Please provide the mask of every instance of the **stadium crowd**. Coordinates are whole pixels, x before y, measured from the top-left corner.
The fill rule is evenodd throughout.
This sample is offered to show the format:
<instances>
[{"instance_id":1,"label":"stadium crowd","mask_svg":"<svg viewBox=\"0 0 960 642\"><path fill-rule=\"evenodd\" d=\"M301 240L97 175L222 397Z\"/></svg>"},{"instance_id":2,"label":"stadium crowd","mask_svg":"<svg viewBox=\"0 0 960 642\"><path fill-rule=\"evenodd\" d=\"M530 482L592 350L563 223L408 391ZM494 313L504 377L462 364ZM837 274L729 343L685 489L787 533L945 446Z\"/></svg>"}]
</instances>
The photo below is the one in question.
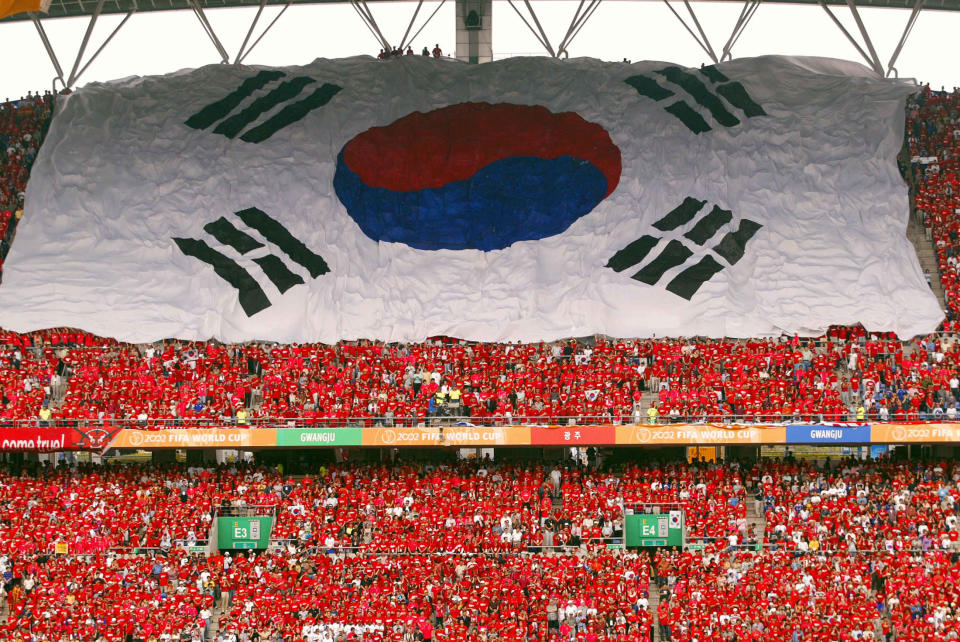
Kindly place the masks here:
<instances>
[{"instance_id":1,"label":"stadium crowd","mask_svg":"<svg viewBox=\"0 0 960 642\"><path fill-rule=\"evenodd\" d=\"M935 246L941 280L944 287L948 318L944 325L946 330L955 331L959 328L960 312L960 177L958 161L960 157L960 96L958 92L931 91L928 86L908 104L907 123L907 143L911 158L905 173L913 188L915 206Z\"/></svg>"},{"instance_id":2,"label":"stadium crowd","mask_svg":"<svg viewBox=\"0 0 960 642\"><path fill-rule=\"evenodd\" d=\"M960 465L950 461L911 462L846 460L822 467L790 459L708 464L680 462L581 467L480 462L455 465L332 464L297 479L265 467L91 466L11 469L0 472L0 573L7 616L0 638L14 640L202 640L215 628L220 641L287 640L514 640L612 642L654 640L708 641L960 640ZM825 337L740 340L671 339L570 341L533 344L479 344L444 338L406 346L353 341L329 345L218 344L170 341L138 347L63 328L28 334L0 332L0 425L130 421L148 427L294 422L321 425L407 425L465 416L476 422L580 423L819 420L836 421L955 419L960 401L960 350L953 336L960 312L960 211L957 177L960 96L924 91L909 108L908 129L917 206L936 245L948 306L947 333L904 342L857 328L832 328ZM0 262L5 255L21 212L23 187L51 106L49 95L0 105ZM624 537L623 509L646 504L683 509L689 538L703 550L660 550L654 555L607 548ZM201 553L216 515L258 511L275 517L270 550ZM747 519L750 501L763 517L761 531Z\"/></svg>"},{"instance_id":3,"label":"stadium crowd","mask_svg":"<svg viewBox=\"0 0 960 642\"><path fill-rule=\"evenodd\" d=\"M623 536L622 506L653 503L686 509L689 536L746 540L746 493L742 473L730 467L706 471L684 464L655 467L627 466L612 474L530 466L425 470L418 466L331 465L318 474L291 484L275 471L144 470L121 467L50 471L38 478L0 475L0 545L4 551L20 554L42 553L49 542L65 544L74 552L97 554L116 547L169 549L178 542L191 546L206 538L216 506L239 510L253 506L275 513L275 538L300 544L383 553L448 551L461 553L504 552L570 546L593 551Z\"/></svg>"},{"instance_id":4,"label":"stadium crowd","mask_svg":"<svg viewBox=\"0 0 960 642\"><path fill-rule=\"evenodd\" d=\"M788 459L742 463L652 462L648 465L526 466L481 461L456 464L335 464L294 479L266 467L94 466L27 469L0 477L0 570L9 615L4 640L197 640L217 629L218 640L536 640L647 641L655 624L661 640L950 640L960 634L957 527L960 466L954 462L865 461L845 460L824 466ZM704 550L659 549L653 554L607 547L622 542L622 523L613 527L625 507L664 506L666 502L686 512L689 542L702 541ZM275 516L271 548L257 551L203 551L213 515L244 510ZM717 509L722 497L733 508L754 500L766 513L765 532L751 533L741 513ZM527 537L555 529L557 538Z\"/></svg>"},{"instance_id":5,"label":"stadium crowd","mask_svg":"<svg viewBox=\"0 0 960 642\"><path fill-rule=\"evenodd\" d=\"M742 340L672 339L567 341L531 344L479 344L440 338L417 344L396 345L365 341L329 345L221 344L172 341L147 345L122 344L64 328L25 335L0 331L0 423L134 422L152 429L175 426L248 425L294 423L308 425L420 425L444 417L465 417L476 423L613 423L925 420L956 419L960 397L960 347L951 335L930 335L904 344L886 335L868 335L858 328L833 328L826 337Z\"/></svg>"},{"instance_id":6,"label":"stadium crowd","mask_svg":"<svg viewBox=\"0 0 960 642\"><path fill-rule=\"evenodd\" d=\"M28 175L42 140L42 133L52 109L52 94L48 93L44 95L30 95L17 101L8 100L0 104L0 279L2 275L3 262L8 252L21 216Z\"/></svg>"},{"instance_id":7,"label":"stadium crowd","mask_svg":"<svg viewBox=\"0 0 960 642\"><path fill-rule=\"evenodd\" d=\"M391 49L381 49L377 57L380 60L386 60L392 58L416 55L412 46L408 46L405 51L402 47L395 47ZM443 54L439 44L436 44L434 48L431 50L424 46L421 52L421 56L426 57L441 58Z\"/></svg>"},{"instance_id":8,"label":"stadium crowd","mask_svg":"<svg viewBox=\"0 0 960 642\"><path fill-rule=\"evenodd\" d=\"M960 359L953 335L936 335L903 343L890 336L848 327L831 329L825 337L740 340L677 339L572 341L532 344L476 344L448 338L400 346L361 341L332 345L217 344L169 341L137 347L63 328L31 334L0 333L0 423L113 422L123 420L154 428L172 425L258 424L262 421L326 425L415 425L443 417L468 417L472 423L611 423L924 420L954 419L960 411ZM936 244L950 315L944 329L954 331L960 299L956 278L960 271L960 203L957 190L960 96L925 89L908 108L908 142L915 161L906 169L916 186L916 204ZM50 94L0 105L0 226L7 243L19 216L25 181L52 103Z\"/></svg>"}]
</instances>

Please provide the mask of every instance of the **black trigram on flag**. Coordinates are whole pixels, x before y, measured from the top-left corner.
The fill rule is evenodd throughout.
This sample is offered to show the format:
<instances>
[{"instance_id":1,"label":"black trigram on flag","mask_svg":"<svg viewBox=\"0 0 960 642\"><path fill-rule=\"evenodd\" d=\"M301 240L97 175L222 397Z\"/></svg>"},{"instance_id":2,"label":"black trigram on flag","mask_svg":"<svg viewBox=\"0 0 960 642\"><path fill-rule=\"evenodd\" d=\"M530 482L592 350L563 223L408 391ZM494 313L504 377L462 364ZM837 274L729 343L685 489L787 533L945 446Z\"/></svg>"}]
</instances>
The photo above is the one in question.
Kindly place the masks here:
<instances>
[{"instance_id":1,"label":"black trigram on flag","mask_svg":"<svg viewBox=\"0 0 960 642\"><path fill-rule=\"evenodd\" d=\"M240 304L249 318L272 305L260 283L234 259L215 249L202 239L172 238L184 255L196 258L212 266L216 274L238 290ZM280 223L258 208L249 208L235 213L236 217L249 229L278 248L291 260L306 270L312 279L331 271L326 262L297 239ZM243 256L267 246L245 231L240 229L226 218L221 217L202 228L214 239ZM250 257L251 261L260 267L265 275L282 294L294 286L305 283L303 277L291 270L281 258L267 252Z\"/></svg>"},{"instance_id":2,"label":"black trigram on flag","mask_svg":"<svg viewBox=\"0 0 960 642\"><path fill-rule=\"evenodd\" d=\"M686 197L682 204L652 225L657 229L666 233L674 232L699 217L695 224L682 234L666 234L659 237L645 235L629 244L611 257L606 266L617 272L639 265L653 249L668 241L659 253L631 277L651 286L657 284L668 270L685 264L695 253L688 246L688 241L702 247L710 242L720 229L732 221L732 213L715 205L708 212L705 207L708 202ZM700 287L726 266L709 253L681 271L666 286L667 290L689 301ZM734 265L743 257L747 243L763 225L747 219L741 219L736 229L728 232L716 244L709 248L729 265Z\"/></svg>"},{"instance_id":3,"label":"black trigram on flag","mask_svg":"<svg viewBox=\"0 0 960 642\"><path fill-rule=\"evenodd\" d=\"M670 66L655 72L656 75L637 75L627 78L625 82L635 88L639 94L665 104L664 109L679 120L696 135L713 129L704 114L716 125L727 127L738 125L741 121L737 114L749 118L766 114L760 105L753 101L741 83L732 81L713 66L707 66L700 69L698 75L675 66ZM692 107L690 101L696 104L699 109Z\"/></svg>"},{"instance_id":4,"label":"black trigram on flag","mask_svg":"<svg viewBox=\"0 0 960 642\"><path fill-rule=\"evenodd\" d=\"M327 83L315 88L316 80L308 77L295 77L275 84L286 75L283 71L265 70L246 80L235 90L223 98L206 106L186 120L185 124L193 129L204 130L218 122L213 132L232 139L238 136L241 140L252 143L258 143L268 139L279 130L303 118L310 112L328 103L343 88ZM270 90L252 101L241 109L236 110L245 100L271 85ZM264 119L264 115L282 104L283 108ZM294 100L311 87L315 90L298 100Z\"/></svg>"}]
</instances>

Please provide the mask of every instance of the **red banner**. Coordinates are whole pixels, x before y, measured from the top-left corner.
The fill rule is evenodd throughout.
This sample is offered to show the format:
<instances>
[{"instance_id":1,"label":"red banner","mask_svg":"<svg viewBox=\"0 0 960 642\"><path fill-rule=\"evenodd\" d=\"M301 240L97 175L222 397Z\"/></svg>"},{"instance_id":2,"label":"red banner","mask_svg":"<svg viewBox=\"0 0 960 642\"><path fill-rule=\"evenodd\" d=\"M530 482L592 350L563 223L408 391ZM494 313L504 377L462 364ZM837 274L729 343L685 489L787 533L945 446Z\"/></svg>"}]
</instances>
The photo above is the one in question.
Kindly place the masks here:
<instances>
[{"instance_id":1,"label":"red banner","mask_svg":"<svg viewBox=\"0 0 960 642\"><path fill-rule=\"evenodd\" d=\"M615 427L611 425L589 425L585 426L531 426L531 445L537 446L548 445L572 446L585 445L614 445L616 441Z\"/></svg>"},{"instance_id":2,"label":"red banner","mask_svg":"<svg viewBox=\"0 0 960 642\"><path fill-rule=\"evenodd\" d=\"M119 427L107 428L82 426L84 427L0 428L0 452L26 452L97 451L103 450L110 442L115 432L119 431Z\"/></svg>"}]
</instances>

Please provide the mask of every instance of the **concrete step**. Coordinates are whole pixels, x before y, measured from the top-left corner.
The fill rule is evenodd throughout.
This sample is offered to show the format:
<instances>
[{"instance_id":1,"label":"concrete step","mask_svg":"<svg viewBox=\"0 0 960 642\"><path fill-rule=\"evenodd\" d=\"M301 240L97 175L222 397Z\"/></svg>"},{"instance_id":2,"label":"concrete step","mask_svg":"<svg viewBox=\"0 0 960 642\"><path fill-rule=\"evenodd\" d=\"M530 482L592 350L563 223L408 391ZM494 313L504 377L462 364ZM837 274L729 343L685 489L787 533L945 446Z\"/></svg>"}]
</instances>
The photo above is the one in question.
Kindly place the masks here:
<instances>
[{"instance_id":1,"label":"concrete step","mask_svg":"<svg viewBox=\"0 0 960 642\"><path fill-rule=\"evenodd\" d=\"M912 215L909 219L907 231L907 236L914 247L922 270L928 275L931 289L935 295L942 309L946 310L944 292L940 278L935 248L932 242L927 239L925 229L917 217Z\"/></svg>"},{"instance_id":2,"label":"concrete step","mask_svg":"<svg viewBox=\"0 0 960 642\"><path fill-rule=\"evenodd\" d=\"M756 500L748 497L747 501L747 519L748 527L753 525L755 540L762 543L765 534L767 524L763 507L762 502Z\"/></svg>"},{"instance_id":3,"label":"concrete step","mask_svg":"<svg viewBox=\"0 0 960 642\"><path fill-rule=\"evenodd\" d=\"M652 638L653 642L659 642L661 639L659 635L659 624L657 614L657 610L660 602L659 595L659 589L656 584L655 580L652 580L648 597L649 605L648 609L653 617L653 629Z\"/></svg>"},{"instance_id":4,"label":"concrete step","mask_svg":"<svg viewBox=\"0 0 960 642\"><path fill-rule=\"evenodd\" d=\"M225 594L220 603L214 605L213 612L208 625L206 640L210 642L215 641L219 632L219 620L228 612L228 609L221 605L225 603L226 596Z\"/></svg>"}]
</instances>

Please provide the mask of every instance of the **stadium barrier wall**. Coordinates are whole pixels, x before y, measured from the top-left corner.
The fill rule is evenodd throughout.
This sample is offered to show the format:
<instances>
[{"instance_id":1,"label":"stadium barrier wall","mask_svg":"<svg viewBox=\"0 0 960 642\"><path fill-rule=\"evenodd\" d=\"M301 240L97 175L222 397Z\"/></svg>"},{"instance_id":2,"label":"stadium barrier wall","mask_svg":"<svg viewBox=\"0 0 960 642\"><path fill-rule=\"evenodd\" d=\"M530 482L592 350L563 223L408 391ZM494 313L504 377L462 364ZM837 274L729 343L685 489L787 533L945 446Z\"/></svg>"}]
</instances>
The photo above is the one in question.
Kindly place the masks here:
<instances>
[{"instance_id":1,"label":"stadium barrier wall","mask_svg":"<svg viewBox=\"0 0 960 642\"><path fill-rule=\"evenodd\" d=\"M460 425L369 427L330 427L302 426L242 427L222 425L203 428L126 428L121 426L89 425L81 422L78 426L0 428L0 452L105 451L112 448L153 450L194 448L237 449L324 447L395 447L606 446L792 445L960 443L960 423L940 423L746 424L540 425L500 425L490 426Z\"/></svg>"},{"instance_id":2,"label":"stadium barrier wall","mask_svg":"<svg viewBox=\"0 0 960 642\"><path fill-rule=\"evenodd\" d=\"M98 425L58 426L53 427L39 426L0 427L0 452L28 452L43 453L69 451L103 451L123 429L119 426L104 426Z\"/></svg>"}]
</instances>

